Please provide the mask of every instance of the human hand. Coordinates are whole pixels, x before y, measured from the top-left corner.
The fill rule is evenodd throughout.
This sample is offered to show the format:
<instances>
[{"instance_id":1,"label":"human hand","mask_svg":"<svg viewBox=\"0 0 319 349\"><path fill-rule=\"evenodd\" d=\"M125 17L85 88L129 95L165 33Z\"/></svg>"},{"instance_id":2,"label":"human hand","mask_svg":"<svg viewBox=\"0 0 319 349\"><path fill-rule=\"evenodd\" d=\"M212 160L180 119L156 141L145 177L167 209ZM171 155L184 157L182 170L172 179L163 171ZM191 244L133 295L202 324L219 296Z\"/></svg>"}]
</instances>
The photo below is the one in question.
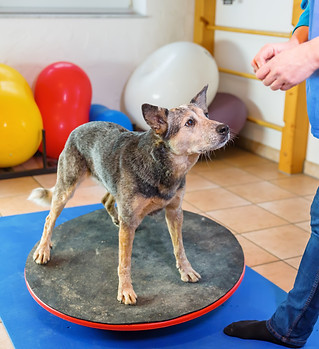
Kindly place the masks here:
<instances>
[{"instance_id":1,"label":"human hand","mask_svg":"<svg viewBox=\"0 0 319 349\"><path fill-rule=\"evenodd\" d=\"M294 32L289 41L281 43L274 43L268 44L262 47L260 51L255 56L251 63L255 73L265 64L271 59L281 52L292 48L297 46L302 43L308 41L308 36L309 28L306 26L301 26L296 28Z\"/></svg>"},{"instance_id":2,"label":"human hand","mask_svg":"<svg viewBox=\"0 0 319 349\"><path fill-rule=\"evenodd\" d=\"M252 61L251 64L253 68L255 73L265 64L271 59L275 56L281 52L290 48L296 45L297 44L293 41L286 41L288 42L280 43L273 43L264 45L256 55Z\"/></svg>"},{"instance_id":3,"label":"human hand","mask_svg":"<svg viewBox=\"0 0 319 349\"><path fill-rule=\"evenodd\" d=\"M285 91L300 83L309 77L319 66L318 54L317 52L319 48L319 42L316 38L310 41L299 45L297 45L282 51L274 55L256 71L256 77L261 80L265 86L269 86L273 90L277 90L279 89Z\"/></svg>"}]
</instances>

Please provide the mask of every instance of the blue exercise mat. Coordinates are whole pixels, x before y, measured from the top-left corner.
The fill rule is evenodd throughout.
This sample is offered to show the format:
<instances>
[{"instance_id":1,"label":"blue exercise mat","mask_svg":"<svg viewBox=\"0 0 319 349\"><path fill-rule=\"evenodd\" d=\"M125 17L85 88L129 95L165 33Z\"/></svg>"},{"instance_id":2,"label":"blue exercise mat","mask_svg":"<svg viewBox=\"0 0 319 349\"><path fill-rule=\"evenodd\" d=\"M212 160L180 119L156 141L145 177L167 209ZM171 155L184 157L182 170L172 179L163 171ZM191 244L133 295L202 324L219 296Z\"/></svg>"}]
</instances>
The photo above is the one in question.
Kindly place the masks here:
<instances>
[{"instance_id":1,"label":"blue exercise mat","mask_svg":"<svg viewBox=\"0 0 319 349\"><path fill-rule=\"evenodd\" d=\"M162 329L136 332L116 332L94 329L74 324L61 319L46 311L35 302L27 290L24 278L24 269L27 256L34 245L40 239L45 218L48 211L35 213L4 217L0 217L0 316L16 349L59 348L179 348L185 349L190 348L242 349L283 348L274 344L263 342L242 340L224 335L222 331L225 326L234 321L245 319L266 319L270 317L278 305L285 297L285 292L249 268L247 268L243 281L233 296L221 306L208 314L186 323ZM76 217L93 211L102 208L101 204L64 209L58 220L57 225ZM304 348L309 349L319 349L319 324L317 324L307 344Z\"/></svg>"}]
</instances>

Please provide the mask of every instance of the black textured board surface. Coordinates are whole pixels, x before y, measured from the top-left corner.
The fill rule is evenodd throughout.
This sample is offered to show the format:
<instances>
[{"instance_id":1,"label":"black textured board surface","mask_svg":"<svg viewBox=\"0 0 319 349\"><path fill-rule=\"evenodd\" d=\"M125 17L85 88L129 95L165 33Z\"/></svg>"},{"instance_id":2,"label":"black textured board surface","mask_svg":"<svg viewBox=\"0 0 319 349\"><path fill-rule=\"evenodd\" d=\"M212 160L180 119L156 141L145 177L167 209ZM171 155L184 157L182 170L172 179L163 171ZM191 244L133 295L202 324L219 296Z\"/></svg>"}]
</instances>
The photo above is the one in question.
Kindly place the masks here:
<instances>
[{"instance_id":1,"label":"black textured board surface","mask_svg":"<svg viewBox=\"0 0 319 349\"><path fill-rule=\"evenodd\" d=\"M183 238L186 254L194 269L201 274L201 280L197 283L185 283L181 281L179 272L176 268L172 245L163 212L151 217L146 217L136 231L132 257L132 279L134 289L138 296L137 306L122 305L116 300L118 281L117 271L118 259L118 229L113 224L105 210L101 209L73 219L56 227L53 232L51 258L47 265L38 265L31 259L36 246L32 249L27 259L25 269L25 277L33 294L49 307L61 313L74 318L103 324L122 325L166 321L201 310L216 302L234 287L241 277L244 267L244 258L242 250L237 240L228 229L207 218L184 210Z\"/></svg>"}]
</instances>

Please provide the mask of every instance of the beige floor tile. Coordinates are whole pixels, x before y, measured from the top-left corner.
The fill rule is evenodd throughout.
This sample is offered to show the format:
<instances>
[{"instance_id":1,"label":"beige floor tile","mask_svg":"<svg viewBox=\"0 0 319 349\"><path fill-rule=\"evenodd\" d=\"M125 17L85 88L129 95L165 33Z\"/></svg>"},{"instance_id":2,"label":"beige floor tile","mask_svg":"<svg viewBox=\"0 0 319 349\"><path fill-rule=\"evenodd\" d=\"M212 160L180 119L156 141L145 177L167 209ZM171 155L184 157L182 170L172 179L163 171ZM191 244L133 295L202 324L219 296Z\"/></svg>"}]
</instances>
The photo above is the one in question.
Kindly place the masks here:
<instances>
[{"instance_id":1,"label":"beige floor tile","mask_svg":"<svg viewBox=\"0 0 319 349\"><path fill-rule=\"evenodd\" d=\"M185 195L185 200L193 205L202 211L208 211L220 209L225 208L236 207L251 204L246 200L245 200L223 188L217 188L213 189L210 189L198 191L188 192Z\"/></svg>"},{"instance_id":2,"label":"beige floor tile","mask_svg":"<svg viewBox=\"0 0 319 349\"><path fill-rule=\"evenodd\" d=\"M55 185L57 177L56 173L52 174L50 174L34 176L34 178L42 187L47 188L51 188ZM85 187L89 187L99 185L97 181L94 180L90 177L89 177L85 179L80 183L79 188Z\"/></svg>"},{"instance_id":3,"label":"beige floor tile","mask_svg":"<svg viewBox=\"0 0 319 349\"><path fill-rule=\"evenodd\" d=\"M14 349L13 345L10 338L7 333L7 332L4 326L0 320L0 348L5 349Z\"/></svg>"},{"instance_id":4,"label":"beige floor tile","mask_svg":"<svg viewBox=\"0 0 319 349\"><path fill-rule=\"evenodd\" d=\"M34 176L34 178L39 184L41 186L44 188L51 188L55 185L57 177L56 173L52 173L54 174L49 174Z\"/></svg>"},{"instance_id":5,"label":"beige floor tile","mask_svg":"<svg viewBox=\"0 0 319 349\"><path fill-rule=\"evenodd\" d=\"M25 194L12 196L0 197L0 213L2 216L19 214L43 211L51 209L49 206L45 207L38 205L27 199L31 191L31 187L29 191L28 189ZM105 193L105 189L102 186L96 185L90 178L82 183L80 187L76 190L73 197L69 201L66 205L66 207L71 207L91 204L100 203L102 198ZM46 176L50 176L40 180L45 184L50 184L46 187L52 187L50 183L52 180L51 175L44 175ZM39 183L37 185L33 187L39 187Z\"/></svg>"},{"instance_id":6,"label":"beige floor tile","mask_svg":"<svg viewBox=\"0 0 319 349\"><path fill-rule=\"evenodd\" d=\"M12 197L0 198L0 214L4 216L9 215L21 214L25 213L42 211L51 209L47 207L40 206L28 200L27 201L28 194L25 195L14 196ZM73 197L67 202L66 207L70 207L100 203L102 198L105 194L105 189L97 185L95 186L89 186L79 187L75 192Z\"/></svg>"},{"instance_id":7,"label":"beige floor tile","mask_svg":"<svg viewBox=\"0 0 319 349\"><path fill-rule=\"evenodd\" d=\"M19 195L0 198L0 214L3 216L13 215L20 214L35 212L44 211L49 209L49 207L46 207L40 206L28 200L27 199L29 195L29 193L27 194Z\"/></svg>"},{"instance_id":8,"label":"beige floor tile","mask_svg":"<svg viewBox=\"0 0 319 349\"><path fill-rule=\"evenodd\" d=\"M261 157L249 152L242 150L243 151L238 151L233 153L233 154L230 153L225 156L225 162L233 166L242 168L271 163L271 161L267 159Z\"/></svg>"},{"instance_id":9,"label":"beige floor tile","mask_svg":"<svg viewBox=\"0 0 319 349\"><path fill-rule=\"evenodd\" d=\"M230 144L224 148L220 149L215 152L214 153L215 157L220 160L221 159L226 161L229 163L235 164L243 167L244 166L248 166L249 164L254 165L264 163L269 163L270 161L266 159L252 153L236 146Z\"/></svg>"},{"instance_id":10,"label":"beige floor tile","mask_svg":"<svg viewBox=\"0 0 319 349\"><path fill-rule=\"evenodd\" d=\"M281 288L288 293L292 289L296 275L297 275L297 270L291 266L282 261L279 261L254 267L253 268L254 270Z\"/></svg>"},{"instance_id":11,"label":"beige floor tile","mask_svg":"<svg viewBox=\"0 0 319 349\"><path fill-rule=\"evenodd\" d=\"M229 228L238 233L242 233L283 225L288 223L284 220L257 206L252 205L241 207L205 212L222 224Z\"/></svg>"},{"instance_id":12,"label":"beige floor tile","mask_svg":"<svg viewBox=\"0 0 319 349\"><path fill-rule=\"evenodd\" d=\"M285 259L285 262L292 266L293 267L298 270L302 257L302 256L293 258Z\"/></svg>"},{"instance_id":13,"label":"beige floor tile","mask_svg":"<svg viewBox=\"0 0 319 349\"><path fill-rule=\"evenodd\" d=\"M314 198L315 192L314 194L303 196L305 199L312 202Z\"/></svg>"},{"instance_id":14,"label":"beige floor tile","mask_svg":"<svg viewBox=\"0 0 319 349\"><path fill-rule=\"evenodd\" d=\"M31 177L20 177L22 178L10 179L0 180L0 198L5 197L13 196L31 192L33 189L38 187L39 186L37 182Z\"/></svg>"},{"instance_id":15,"label":"beige floor tile","mask_svg":"<svg viewBox=\"0 0 319 349\"><path fill-rule=\"evenodd\" d=\"M75 191L74 196L70 199L66 205L66 207L71 207L83 205L88 205L92 204L101 203L101 199L105 194L105 190L103 187L96 185L97 186L84 187L80 187Z\"/></svg>"},{"instance_id":16,"label":"beige floor tile","mask_svg":"<svg viewBox=\"0 0 319 349\"><path fill-rule=\"evenodd\" d=\"M308 232L309 233L311 233L311 230L310 221L306 221L304 222L296 223L295 225L304 230Z\"/></svg>"},{"instance_id":17,"label":"beige floor tile","mask_svg":"<svg viewBox=\"0 0 319 349\"><path fill-rule=\"evenodd\" d=\"M276 261L279 259L255 244L248 240L244 237L241 235L236 235L236 237L243 249L244 254L245 258L245 264L250 267L251 267L271 262Z\"/></svg>"},{"instance_id":18,"label":"beige floor tile","mask_svg":"<svg viewBox=\"0 0 319 349\"><path fill-rule=\"evenodd\" d=\"M188 211L195 213L200 213L200 210L186 201L184 200L183 199L182 208L183 210Z\"/></svg>"},{"instance_id":19,"label":"beige floor tile","mask_svg":"<svg viewBox=\"0 0 319 349\"><path fill-rule=\"evenodd\" d=\"M289 176L283 173L278 170L278 164L274 162L270 163L262 164L245 167L245 171L246 171L252 174L265 180L273 180L277 179L286 178Z\"/></svg>"},{"instance_id":20,"label":"beige floor tile","mask_svg":"<svg viewBox=\"0 0 319 349\"><path fill-rule=\"evenodd\" d=\"M287 225L251 232L243 234L243 236L257 245L263 247L265 250L281 259L285 259L300 256L303 254L306 245L309 239L309 234L303 230L294 225L290 224Z\"/></svg>"},{"instance_id":21,"label":"beige floor tile","mask_svg":"<svg viewBox=\"0 0 319 349\"><path fill-rule=\"evenodd\" d=\"M294 175L287 178L277 179L279 180L273 180L272 183L277 185L298 195L314 195L319 185L319 180L302 174L297 174L299 175Z\"/></svg>"},{"instance_id":22,"label":"beige floor tile","mask_svg":"<svg viewBox=\"0 0 319 349\"><path fill-rule=\"evenodd\" d=\"M203 177L221 186L225 187L255 182L261 181L260 178L250 174L247 172L239 168L232 167L228 167L220 170L212 171L213 172L203 174Z\"/></svg>"},{"instance_id":23,"label":"beige floor tile","mask_svg":"<svg viewBox=\"0 0 319 349\"><path fill-rule=\"evenodd\" d=\"M99 187L103 188L103 185L96 180L95 180L91 177L87 177L87 178L83 180L84 181L80 183L79 188L88 187L97 186L101 186Z\"/></svg>"},{"instance_id":24,"label":"beige floor tile","mask_svg":"<svg viewBox=\"0 0 319 349\"><path fill-rule=\"evenodd\" d=\"M266 181L261 181L263 182L258 182L229 187L227 189L232 192L254 203L258 203L286 198L290 198L294 196L294 194Z\"/></svg>"},{"instance_id":25,"label":"beige floor tile","mask_svg":"<svg viewBox=\"0 0 319 349\"><path fill-rule=\"evenodd\" d=\"M219 149L216 151L214 153L215 158L221 160L219 159L225 160L229 158L239 157L244 155L248 153L247 151L231 144L228 144L226 147Z\"/></svg>"},{"instance_id":26,"label":"beige floor tile","mask_svg":"<svg viewBox=\"0 0 319 349\"><path fill-rule=\"evenodd\" d=\"M292 223L302 222L310 219L310 209L311 203L303 198L299 197L295 198L292 198L262 203L257 205L283 218Z\"/></svg>"},{"instance_id":27,"label":"beige floor tile","mask_svg":"<svg viewBox=\"0 0 319 349\"><path fill-rule=\"evenodd\" d=\"M200 175L210 173L213 171L221 170L223 169L230 168L231 166L226 164L223 160L217 160L211 159L213 160L201 160L197 162L189 172L191 174L198 174Z\"/></svg>"},{"instance_id":28,"label":"beige floor tile","mask_svg":"<svg viewBox=\"0 0 319 349\"><path fill-rule=\"evenodd\" d=\"M186 178L186 190L187 192L192 191L204 189L215 188L219 187L218 186L218 185L196 174L188 174Z\"/></svg>"}]
</instances>

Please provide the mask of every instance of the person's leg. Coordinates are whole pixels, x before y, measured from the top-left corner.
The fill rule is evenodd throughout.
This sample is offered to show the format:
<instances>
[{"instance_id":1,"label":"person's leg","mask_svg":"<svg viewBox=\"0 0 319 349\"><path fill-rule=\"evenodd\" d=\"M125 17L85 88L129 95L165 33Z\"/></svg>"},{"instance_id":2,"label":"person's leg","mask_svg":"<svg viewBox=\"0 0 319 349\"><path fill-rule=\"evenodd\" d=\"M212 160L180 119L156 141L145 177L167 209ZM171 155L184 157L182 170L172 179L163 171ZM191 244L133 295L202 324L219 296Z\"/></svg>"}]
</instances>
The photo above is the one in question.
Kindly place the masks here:
<instances>
[{"instance_id":1,"label":"person's leg","mask_svg":"<svg viewBox=\"0 0 319 349\"><path fill-rule=\"evenodd\" d=\"M299 347L303 346L310 335L314 325L318 319L319 309L319 189L318 189L311 207L311 225L312 231L311 236L304 253L298 272L293 289L288 293L287 298L278 308L270 320L266 321L241 321L233 323L224 329L224 333L228 335L246 339L254 339L268 341L290 347Z\"/></svg>"}]
</instances>

